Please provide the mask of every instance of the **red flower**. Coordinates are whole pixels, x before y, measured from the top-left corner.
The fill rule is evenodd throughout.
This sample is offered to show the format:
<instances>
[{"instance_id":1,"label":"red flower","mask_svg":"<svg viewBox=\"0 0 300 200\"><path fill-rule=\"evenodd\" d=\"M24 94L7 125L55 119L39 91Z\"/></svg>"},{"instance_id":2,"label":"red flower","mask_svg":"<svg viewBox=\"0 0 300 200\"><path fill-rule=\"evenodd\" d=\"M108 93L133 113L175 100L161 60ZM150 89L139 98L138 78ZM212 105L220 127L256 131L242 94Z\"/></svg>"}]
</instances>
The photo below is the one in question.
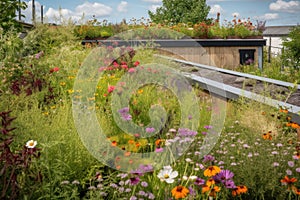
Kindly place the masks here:
<instances>
[{"instance_id":1,"label":"red flower","mask_svg":"<svg viewBox=\"0 0 300 200\"><path fill-rule=\"evenodd\" d=\"M136 67L141 63L139 61L135 61L134 64L135 68Z\"/></svg>"},{"instance_id":2,"label":"red flower","mask_svg":"<svg viewBox=\"0 0 300 200\"><path fill-rule=\"evenodd\" d=\"M108 86L108 93L112 93L114 91L115 87L116 86Z\"/></svg>"},{"instance_id":3,"label":"red flower","mask_svg":"<svg viewBox=\"0 0 300 200\"><path fill-rule=\"evenodd\" d=\"M59 67L55 67L51 69L50 68L50 73L56 72L60 70Z\"/></svg>"}]
</instances>

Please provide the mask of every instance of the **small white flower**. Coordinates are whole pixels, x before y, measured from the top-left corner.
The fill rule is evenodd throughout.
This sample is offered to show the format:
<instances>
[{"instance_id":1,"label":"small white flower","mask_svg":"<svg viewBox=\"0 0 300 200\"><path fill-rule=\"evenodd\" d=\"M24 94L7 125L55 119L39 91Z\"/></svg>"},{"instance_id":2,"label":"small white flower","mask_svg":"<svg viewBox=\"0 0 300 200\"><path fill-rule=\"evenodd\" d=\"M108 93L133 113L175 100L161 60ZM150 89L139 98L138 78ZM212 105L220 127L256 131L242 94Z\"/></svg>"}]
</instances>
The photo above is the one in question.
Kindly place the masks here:
<instances>
[{"instance_id":1,"label":"small white flower","mask_svg":"<svg viewBox=\"0 0 300 200\"><path fill-rule=\"evenodd\" d=\"M193 161L189 158L186 158L185 161L187 162L191 162Z\"/></svg>"},{"instance_id":2,"label":"small white flower","mask_svg":"<svg viewBox=\"0 0 300 200\"><path fill-rule=\"evenodd\" d=\"M173 183L174 181L174 177L175 179L178 175L178 172L177 171L173 171L172 167L170 166L164 166L164 168L160 170L160 171L157 176L158 176L158 178L162 181L166 181L168 183Z\"/></svg>"},{"instance_id":3,"label":"small white flower","mask_svg":"<svg viewBox=\"0 0 300 200\"><path fill-rule=\"evenodd\" d=\"M193 175L188 178L191 180L196 180L198 177L194 175Z\"/></svg>"},{"instance_id":4,"label":"small white flower","mask_svg":"<svg viewBox=\"0 0 300 200\"><path fill-rule=\"evenodd\" d=\"M182 178L184 180L188 180L188 177L184 175Z\"/></svg>"},{"instance_id":5,"label":"small white flower","mask_svg":"<svg viewBox=\"0 0 300 200\"><path fill-rule=\"evenodd\" d=\"M29 148L35 148L36 144L37 146L37 141L31 140L30 140L26 143L26 147Z\"/></svg>"}]
</instances>

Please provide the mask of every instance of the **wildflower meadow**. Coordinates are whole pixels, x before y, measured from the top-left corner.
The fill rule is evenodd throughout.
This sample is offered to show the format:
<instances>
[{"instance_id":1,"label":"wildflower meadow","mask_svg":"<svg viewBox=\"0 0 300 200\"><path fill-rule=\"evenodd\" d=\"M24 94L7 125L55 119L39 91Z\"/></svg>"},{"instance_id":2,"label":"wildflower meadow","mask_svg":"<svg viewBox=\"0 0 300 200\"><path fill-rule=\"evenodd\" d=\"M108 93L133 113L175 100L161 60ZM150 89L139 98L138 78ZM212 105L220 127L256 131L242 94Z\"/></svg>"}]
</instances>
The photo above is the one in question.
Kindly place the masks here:
<instances>
[{"instance_id":1,"label":"wildflower meadow","mask_svg":"<svg viewBox=\"0 0 300 200\"><path fill-rule=\"evenodd\" d=\"M299 125L292 122L285 108L278 109L243 98L233 101L218 99L198 86L181 77L178 64L157 56L161 52L151 48L136 49L132 46L120 46L116 43L109 45L93 44L83 45L74 32L74 25L69 24L58 27L48 25L39 25L22 40L13 32L8 32L0 37L0 103L1 136L0 147L0 191L1 199L127 199L131 200L150 199L164 200L171 199L298 199L300 194L300 166Z\"/></svg>"}]
</instances>

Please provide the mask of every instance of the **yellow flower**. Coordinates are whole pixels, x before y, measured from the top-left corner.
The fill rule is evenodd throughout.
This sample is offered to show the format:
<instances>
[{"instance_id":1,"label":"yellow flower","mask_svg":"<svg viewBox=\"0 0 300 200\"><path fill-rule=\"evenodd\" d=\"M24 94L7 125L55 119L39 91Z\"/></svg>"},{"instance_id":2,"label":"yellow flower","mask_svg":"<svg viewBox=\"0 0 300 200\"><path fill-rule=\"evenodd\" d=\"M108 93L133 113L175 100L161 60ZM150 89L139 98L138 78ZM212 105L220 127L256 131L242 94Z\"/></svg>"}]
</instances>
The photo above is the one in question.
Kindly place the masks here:
<instances>
[{"instance_id":1,"label":"yellow flower","mask_svg":"<svg viewBox=\"0 0 300 200\"><path fill-rule=\"evenodd\" d=\"M204 176L206 176L210 177L214 176L220 172L221 170L219 167L215 166L211 166L207 168L204 172Z\"/></svg>"},{"instance_id":2,"label":"yellow flower","mask_svg":"<svg viewBox=\"0 0 300 200\"><path fill-rule=\"evenodd\" d=\"M171 192L172 192L172 196L174 196L176 200L177 199L184 198L188 195L189 191L186 187L179 185L180 186L175 186L177 187L173 188Z\"/></svg>"},{"instance_id":3,"label":"yellow flower","mask_svg":"<svg viewBox=\"0 0 300 200\"><path fill-rule=\"evenodd\" d=\"M67 84L64 82L60 82L61 87L62 86L65 86Z\"/></svg>"},{"instance_id":4,"label":"yellow flower","mask_svg":"<svg viewBox=\"0 0 300 200\"><path fill-rule=\"evenodd\" d=\"M69 94L75 93L74 92L74 90L67 90Z\"/></svg>"},{"instance_id":5,"label":"yellow flower","mask_svg":"<svg viewBox=\"0 0 300 200\"><path fill-rule=\"evenodd\" d=\"M141 88L139 91L138 89L138 94L142 94L143 92L143 90Z\"/></svg>"}]
</instances>

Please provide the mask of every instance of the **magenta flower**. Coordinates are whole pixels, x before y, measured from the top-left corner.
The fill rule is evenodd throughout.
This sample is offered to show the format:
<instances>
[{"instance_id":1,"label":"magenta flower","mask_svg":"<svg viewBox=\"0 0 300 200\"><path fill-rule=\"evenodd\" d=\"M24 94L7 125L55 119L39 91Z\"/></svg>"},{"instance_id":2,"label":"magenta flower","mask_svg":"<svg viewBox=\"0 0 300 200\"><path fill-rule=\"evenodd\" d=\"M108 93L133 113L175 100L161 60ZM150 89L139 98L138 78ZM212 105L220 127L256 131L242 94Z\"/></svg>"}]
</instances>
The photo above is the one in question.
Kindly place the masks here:
<instances>
[{"instance_id":1,"label":"magenta flower","mask_svg":"<svg viewBox=\"0 0 300 200\"><path fill-rule=\"evenodd\" d=\"M130 184L132 185L136 185L140 182L140 178L138 177L132 177L128 180L130 180Z\"/></svg>"},{"instance_id":2,"label":"magenta flower","mask_svg":"<svg viewBox=\"0 0 300 200\"><path fill-rule=\"evenodd\" d=\"M155 132L155 128L151 127L147 127L146 130L147 133L151 133Z\"/></svg>"},{"instance_id":3,"label":"magenta flower","mask_svg":"<svg viewBox=\"0 0 300 200\"><path fill-rule=\"evenodd\" d=\"M194 183L196 185L200 186L205 184L205 180L200 178L197 178Z\"/></svg>"}]
</instances>

